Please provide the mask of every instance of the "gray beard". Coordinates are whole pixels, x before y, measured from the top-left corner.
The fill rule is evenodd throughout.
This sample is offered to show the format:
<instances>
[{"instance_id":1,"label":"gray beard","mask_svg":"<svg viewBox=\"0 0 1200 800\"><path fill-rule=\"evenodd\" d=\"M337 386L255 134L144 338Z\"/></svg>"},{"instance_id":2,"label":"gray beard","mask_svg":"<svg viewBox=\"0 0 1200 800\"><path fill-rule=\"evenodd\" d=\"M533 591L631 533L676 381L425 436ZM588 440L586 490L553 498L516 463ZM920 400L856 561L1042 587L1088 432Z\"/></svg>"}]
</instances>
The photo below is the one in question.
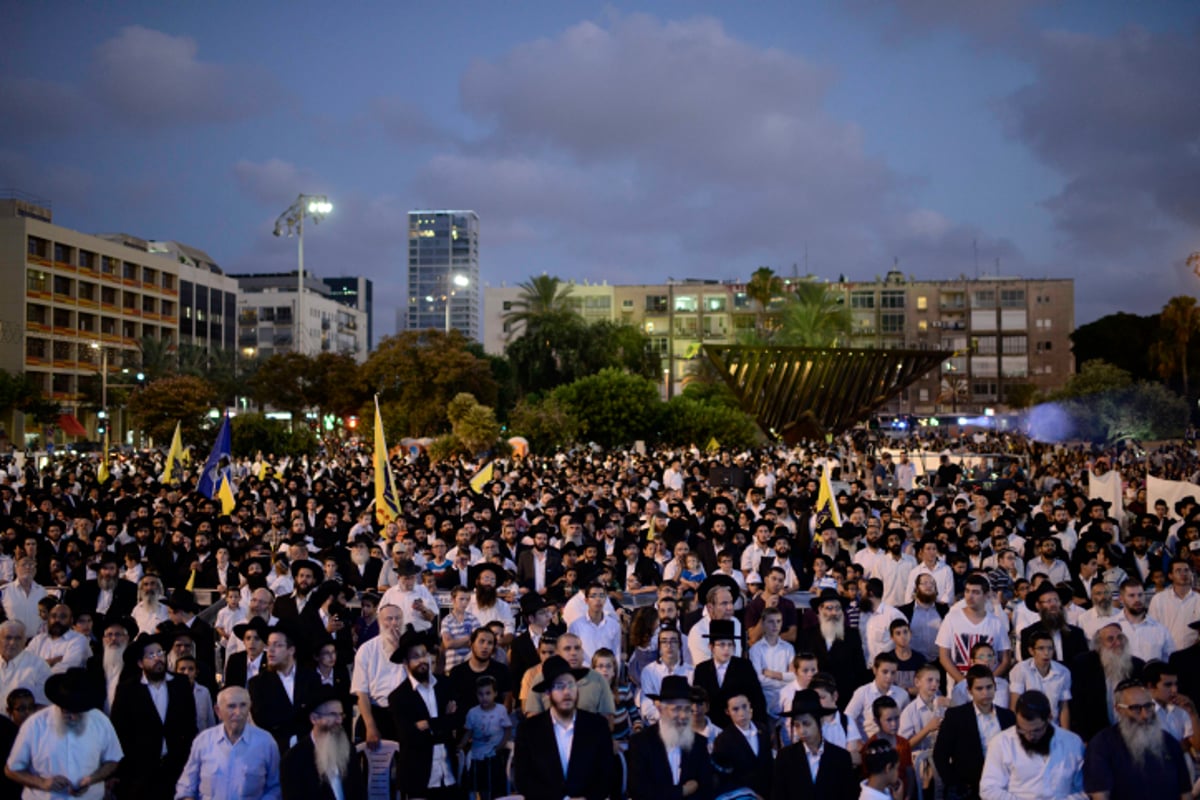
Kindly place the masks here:
<instances>
[{"instance_id":1,"label":"gray beard","mask_svg":"<svg viewBox=\"0 0 1200 800\"><path fill-rule=\"evenodd\" d=\"M319 776L327 782L331 782L331 778L345 776L350 754L350 742L343 729L339 728L329 732L314 732L314 761Z\"/></svg>"},{"instance_id":2,"label":"gray beard","mask_svg":"<svg viewBox=\"0 0 1200 800\"><path fill-rule=\"evenodd\" d=\"M1163 731L1157 714L1147 722L1141 723L1123 717L1118 721L1119 730L1136 767L1143 768L1146 764L1148 757L1157 762L1160 758L1159 752L1162 747L1162 739Z\"/></svg>"},{"instance_id":3,"label":"gray beard","mask_svg":"<svg viewBox=\"0 0 1200 800\"><path fill-rule=\"evenodd\" d=\"M115 646L105 647L103 654L103 667L105 675L109 677L114 677L120 674L124 666L123 657L125 646Z\"/></svg>"},{"instance_id":4,"label":"gray beard","mask_svg":"<svg viewBox=\"0 0 1200 800\"><path fill-rule=\"evenodd\" d=\"M77 723L73 725L68 723L61 708L55 706L53 714L53 727L55 732L60 739L64 739L68 736L82 737L86 733L88 716L85 714L80 716Z\"/></svg>"},{"instance_id":5,"label":"gray beard","mask_svg":"<svg viewBox=\"0 0 1200 800\"><path fill-rule=\"evenodd\" d=\"M1132 676L1132 655L1127 649L1119 654L1106 650L1100 650L1099 654L1102 667L1107 680L1114 685Z\"/></svg>"},{"instance_id":6,"label":"gray beard","mask_svg":"<svg viewBox=\"0 0 1200 800\"><path fill-rule=\"evenodd\" d=\"M1112 604L1111 599L1107 599L1104 601L1095 603L1094 606L1100 616L1105 617L1110 616L1112 612Z\"/></svg>"},{"instance_id":7,"label":"gray beard","mask_svg":"<svg viewBox=\"0 0 1200 800\"><path fill-rule=\"evenodd\" d=\"M684 751L689 751L694 744L695 733L690 724L686 725L681 729L665 722L659 722L659 736L667 750L677 747Z\"/></svg>"},{"instance_id":8,"label":"gray beard","mask_svg":"<svg viewBox=\"0 0 1200 800\"><path fill-rule=\"evenodd\" d=\"M844 618L838 620L820 621L820 630L822 635L827 641L831 639L839 641L844 640L845 634L845 627Z\"/></svg>"}]
</instances>

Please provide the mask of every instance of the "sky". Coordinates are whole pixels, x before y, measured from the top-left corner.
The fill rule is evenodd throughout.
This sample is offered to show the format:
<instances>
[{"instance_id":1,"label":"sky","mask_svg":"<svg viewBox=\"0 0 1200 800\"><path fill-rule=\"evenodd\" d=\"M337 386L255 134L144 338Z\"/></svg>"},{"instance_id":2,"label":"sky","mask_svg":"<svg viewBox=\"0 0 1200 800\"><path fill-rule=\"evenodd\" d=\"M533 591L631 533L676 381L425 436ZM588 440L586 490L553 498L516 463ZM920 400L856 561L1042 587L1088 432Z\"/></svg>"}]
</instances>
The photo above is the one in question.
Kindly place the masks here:
<instances>
[{"instance_id":1,"label":"sky","mask_svg":"<svg viewBox=\"0 0 1200 800\"><path fill-rule=\"evenodd\" d=\"M305 266L319 276L365 275L375 282L375 338L392 333L406 294L407 211L418 209L474 209L481 219L481 271L485 285L514 284L543 273L583 282L650 283L693 278L745 281L758 266L826 279L870 280L894 267L919 279L987 275L1075 278L1077 324L1117 311L1154 314L1172 296L1200 291L1185 259L1200 246L1200 4L1183 0L1134 3L1093 0L967 0L596 3L576 1L87 3L6 3L0 34L0 185L50 200L56 223L73 229L177 240L208 251L228 273L295 270L296 242L272 237L273 221L301 192L328 194L335 212L305 236Z\"/></svg>"}]
</instances>

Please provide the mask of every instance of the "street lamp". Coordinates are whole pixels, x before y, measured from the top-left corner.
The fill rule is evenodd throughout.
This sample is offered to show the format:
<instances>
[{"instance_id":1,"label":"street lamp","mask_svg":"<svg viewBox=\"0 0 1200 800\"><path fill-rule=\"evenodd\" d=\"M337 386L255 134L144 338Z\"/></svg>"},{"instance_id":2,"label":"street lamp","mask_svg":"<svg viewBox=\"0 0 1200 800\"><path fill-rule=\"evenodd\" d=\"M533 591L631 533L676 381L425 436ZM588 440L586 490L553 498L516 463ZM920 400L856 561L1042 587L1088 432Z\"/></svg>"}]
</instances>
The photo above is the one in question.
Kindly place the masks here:
<instances>
[{"instance_id":1,"label":"street lamp","mask_svg":"<svg viewBox=\"0 0 1200 800\"><path fill-rule=\"evenodd\" d=\"M99 343L94 342L89 345L94 350L99 350L101 357L101 372L102 384L101 409L100 418L107 420L107 390L108 356L107 349Z\"/></svg>"},{"instance_id":2,"label":"street lamp","mask_svg":"<svg viewBox=\"0 0 1200 800\"><path fill-rule=\"evenodd\" d=\"M451 327L451 307L452 299L455 293L454 288L449 288L446 296L445 315L445 332L449 334ZM458 274L454 274L451 279L452 287L465 288L471 283L469 279L466 275Z\"/></svg>"},{"instance_id":3,"label":"street lamp","mask_svg":"<svg viewBox=\"0 0 1200 800\"><path fill-rule=\"evenodd\" d=\"M295 339L294 351L303 354L302 336L303 332L304 262L303 237L303 223L305 215L310 217L315 225L332 212L332 205L324 195L309 195L301 193L296 201L277 218L273 232L276 237L282 236L286 229L287 236L295 235L298 240L298 292L296 304Z\"/></svg>"}]
</instances>

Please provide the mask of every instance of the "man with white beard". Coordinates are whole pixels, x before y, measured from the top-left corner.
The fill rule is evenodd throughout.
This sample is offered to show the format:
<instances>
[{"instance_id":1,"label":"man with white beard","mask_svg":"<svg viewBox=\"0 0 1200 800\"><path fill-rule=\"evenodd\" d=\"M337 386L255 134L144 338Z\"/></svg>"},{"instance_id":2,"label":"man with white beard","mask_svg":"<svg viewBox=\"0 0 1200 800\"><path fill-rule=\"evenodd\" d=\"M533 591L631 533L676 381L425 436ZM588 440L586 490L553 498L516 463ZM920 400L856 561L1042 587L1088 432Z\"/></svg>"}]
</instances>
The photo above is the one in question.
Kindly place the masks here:
<instances>
[{"instance_id":1,"label":"man with white beard","mask_svg":"<svg viewBox=\"0 0 1200 800\"><path fill-rule=\"evenodd\" d=\"M1084 789L1091 797L1105 800L1191 798L1191 784L1187 765L1180 744L1162 728L1151 693L1140 680L1126 680L1117 685L1113 695L1118 716L1117 723L1098 733L1088 745L1083 766Z\"/></svg>"},{"instance_id":2,"label":"man with white beard","mask_svg":"<svg viewBox=\"0 0 1200 800\"><path fill-rule=\"evenodd\" d=\"M1089 642L1093 640L1096 633L1100 628L1120 615L1120 611L1113 608L1112 595L1107 584L1099 580L1092 584L1090 591L1091 607L1079 617L1078 624Z\"/></svg>"},{"instance_id":3,"label":"man with white beard","mask_svg":"<svg viewBox=\"0 0 1200 800\"><path fill-rule=\"evenodd\" d=\"M659 721L632 737L628 753L628 794L632 800L646 800L673 796L704 798L711 797L712 767L705 741L697 742L691 725L692 715L691 690L684 676L669 675L664 677L658 694L652 698L658 709Z\"/></svg>"},{"instance_id":4,"label":"man with white beard","mask_svg":"<svg viewBox=\"0 0 1200 800\"><path fill-rule=\"evenodd\" d=\"M358 758L351 758L352 746L343 726L345 707L337 690L330 686L324 686L307 709L312 728L310 735L301 738L283 759L281 766L282 799L289 800L339 800L364 796L365 788Z\"/></svg>"},{"instance_id":5,"label":"man with white beard","mask_svg":"<svg viewBox=\"0 0 1200 800\"><path fill-rule=\"evenodd\" d=\"M796 648L798 652L811 652L816 655L819 670L833 674L836 681L840 706L844 708L856 689L863 683L866 667L861 636L857 630L845 624L844 604L848 601L835 590L826 589L810 600L810 606L818 613L819 627L802 632L798 639Z\"/></svg>"},{"instance_id":6,"label":"man with white beard","mask_svg":"<svg viewBox=\"0 0 1200 800\"><path fill-rule=\"evenodd\" d=\"M105 797L105 781L115 774L123 752L114 728L105 715L94 706L99 697L94 682L86 669L78 668L48 678L44 691L52 705L31 715L20 728L5 768L5 774L12 780L27 788L26 797L70 796L96 800Z\"/></svg>"},{"instance_id":7,"label":"man with white beard","mask_svg":"<svg viewBox=\"0 0 1200 800\"><path fill-rule=\"evenodd\" d=\"M124 653L131 639L137 633L136 625L128 618L111 620L105 626L102 636L102 650L100 666L102 670L106 689L103 708L106 714L110 712L112 703L125 666Z\"/></svg>"},{"instance_id":8,"label":"man with white beard","mask_svg":"<svg viewBox=\"0 0 1200 800\"><path fill-rule=\"evenodd\" d=\"M140 633L153 636L157 631L158 625L168 619L168 608L160 602L164 594L163 586L158 576L148 575L142 578L138 585L138 601L133 610L131 615L137 624Z\"/></svg>"},{"instance_id":9,"label":"man with white beard","mask_svg":"<svg viewBox=\"0 0 1200 800\"><path fill-rule=\"evenodd\" d=\"M1069 706L1072 729L1086 742L1102 730L1117 721L1117 710L1114 704L1113 689L1127 679L1140 679L1144 663L1129 652L1127 639L1118 620L1112 620L1098 630L1093 639L1093 651L1079 655L1070 663L1072 696Z\"/></svg>"},{"instance_id":10,"label":"man with white beard","mask_svg":"<svg viewBox=\"0 0 1200 800\"><path fill-rule=\"evenodd\" d=\"M363 643L355 654L350 690L356 697L360 717L355 734L364 739L371 750L378 749L381 739L395 740L396 736L389 708L389 696L407 677L405 668L391 663L391 657L398 645L402 631L402 610L395 605L383 604L378 610L379 635Z\"/></svg>"}]
</instances>

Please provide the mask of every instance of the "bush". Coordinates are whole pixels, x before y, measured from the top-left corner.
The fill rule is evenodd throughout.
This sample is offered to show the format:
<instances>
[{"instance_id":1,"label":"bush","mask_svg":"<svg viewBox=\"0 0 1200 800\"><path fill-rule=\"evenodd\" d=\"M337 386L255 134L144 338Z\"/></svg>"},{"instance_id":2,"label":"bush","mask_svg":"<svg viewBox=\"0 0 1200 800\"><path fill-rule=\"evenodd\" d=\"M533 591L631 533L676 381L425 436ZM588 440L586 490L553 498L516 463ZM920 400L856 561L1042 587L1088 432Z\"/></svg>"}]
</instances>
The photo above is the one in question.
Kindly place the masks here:
<instances>
[{"instance_id":1,"label":"bush","mask_svg":"<svg viewBox=\"0 0 1200 800\"><path fill-rule=\"evenodd\" d=\"M651 440L661 403L658 384L645 378L624 373L614 368L607 368L597 373L556 389L552 394L580 424L584 437L606 448L628 444L640 439Z\"/></svg>"},{"instance_id":2,"label":"bush","mask_svg":"<svg viewBox=\"0 0 1200 800\"><path fill-rule=\"evenodd\" d=\"M317 435L306 425L298 425L294 431L289 430L289 424L280 420L269 419L261 414L240 414L231 419L232 442L234 454L238 456L252 456L259 452L270 454L295 456L315 453L318 446Z\"/></svg>"},{"instance_id":3,"label":"bush","mask_svg":"<svg viewBox=\"0 0 1200 800\"><path fill-rule=\"evenodd\" d=\"M710 440L715 438L723 448L747 448L763 443L764 437L751 417L740 410L718 403L707 403L684 396L678 396L661 405L658 427L658 439L661 444L676 446L685 446L693 443L703 449Z\"/></svg>"}]
</instances>

